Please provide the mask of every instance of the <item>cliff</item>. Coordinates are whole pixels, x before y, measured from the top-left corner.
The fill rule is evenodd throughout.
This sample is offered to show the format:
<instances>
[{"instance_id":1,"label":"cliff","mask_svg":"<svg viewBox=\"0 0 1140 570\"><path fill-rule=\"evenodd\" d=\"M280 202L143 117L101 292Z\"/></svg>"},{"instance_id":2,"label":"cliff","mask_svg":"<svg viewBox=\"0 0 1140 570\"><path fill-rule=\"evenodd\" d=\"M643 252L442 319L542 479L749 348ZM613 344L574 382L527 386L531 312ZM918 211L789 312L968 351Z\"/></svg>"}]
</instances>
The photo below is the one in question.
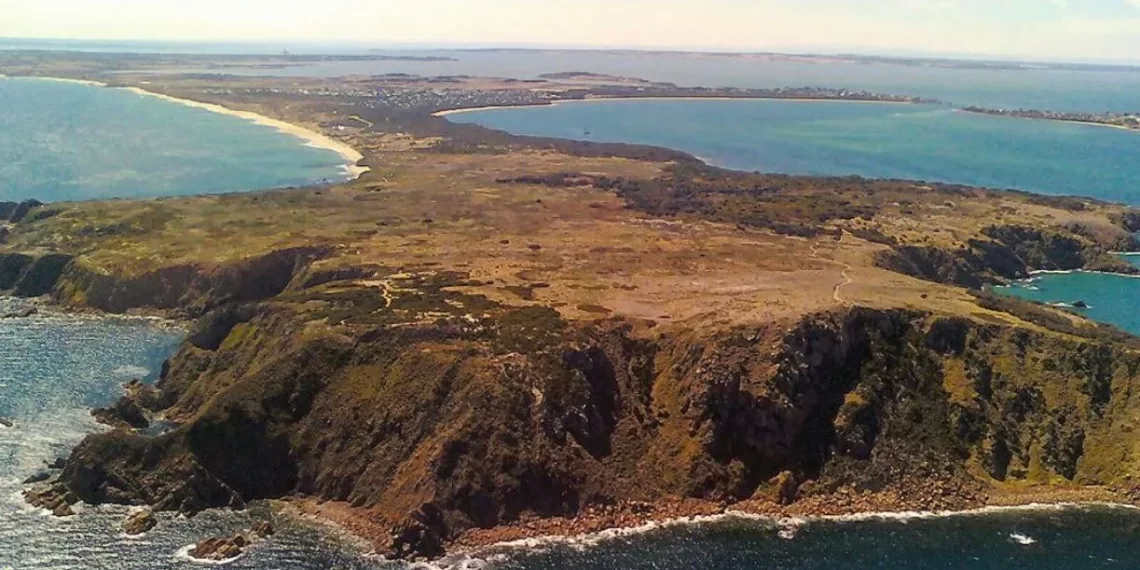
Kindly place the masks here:
<instances>
[{"instance_id":1,"label":"cliff","mask_svg":"<svg viewBox=\"0 0 1140 570\"><path fill-rule=\"evenodd\" d=\"M897 245L876 255L876 262L879 266L922 279L978 289L985 285L1027 278L1034 270L1054 270L1069 271L1081 269L1135 275L1140 269L1115 255L1113 251L1131 251L1137 248L1133 238L1123 236L1111 241L1099 241L1093 236L1082 235L1079 229L1042 229L1017 225L986 227L980 236L954 249L932 245Z\"/></svg>"},{"instance_id":2,"label":"cliff","mask_svg":"<svg viewBox=\"0 0 1140 570\"><path fill-rule=\"evenodd\" d=\"M389 551L395 555L440 554L442 545L468 530L506 524L525 516L573 516L592 506L684 496L730 504L760 498L796 502L846 489L875 492L937 483L959 490L954 498L912 496L915 506L958 506L1010 483L1102 485L1125 484L1136 463L1130 420L1139 405L1131 389L1140 372L1140 355L1112 344L1056 333L901 310L844 309L808 316L800 320L706 332L677 330L645 336L620 319L584 324L564 321L551 309L489 306L479 299L450 298L488 311L488 318L442 317L434 323L336 326L291 302L272 302L210 316L164 371L155 407L180 427L155 439L120 431L91 436L75 450L58 484L78 500L150 505L187 512L275 497L300 496L351 503L393 528ZM307 304L332 291L304 293Z\"/></svg>"}]
</instances>

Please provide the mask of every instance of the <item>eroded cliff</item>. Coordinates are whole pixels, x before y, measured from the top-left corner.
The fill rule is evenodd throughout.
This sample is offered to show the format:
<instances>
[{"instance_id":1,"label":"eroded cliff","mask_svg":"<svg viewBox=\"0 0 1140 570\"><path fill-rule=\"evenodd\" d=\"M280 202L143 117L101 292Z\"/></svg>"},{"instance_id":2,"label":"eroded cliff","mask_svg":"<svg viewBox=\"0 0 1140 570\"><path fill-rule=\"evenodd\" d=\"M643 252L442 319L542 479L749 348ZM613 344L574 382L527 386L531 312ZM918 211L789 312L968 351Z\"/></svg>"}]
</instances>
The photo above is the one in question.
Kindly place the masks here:
<instances>
[{"instance_id":1,"label":"eroded cliff","mask_svg":"<svg viewBox=\"0 0 1140 570\"><path fill-rule=\"evenodd\" d=\"M686 496L729 503L761 498L797 502L845 488L874 492L937 483L956 490L953 498L912 496L915 506L964 506L995 489L1017 483L1123 485L1135 466L1131 418L1140 405L1131 392L1140 370L1140 356L1119 346L1057 333L902 310L843 309L782 322L717 331L650 330L617 318L588 324L567 322L548 307L513 308L453 295L440 305L459 309L429 322L390 324L338 321L327 318L369 292L331 284L279 301L212 316L168 364L154 406L180 426L156 439L121 431L90 436L72 455L59 484L81 501L139 503L188 512L260 499L299 495L349 503L392 525L392 554L439 554L441 545L468 529L506 524L524 516L573 516L589 506ZM369 318L381 322L393 316L382 292L371 292L382 299Z\"/></svg>"}]
</instances>

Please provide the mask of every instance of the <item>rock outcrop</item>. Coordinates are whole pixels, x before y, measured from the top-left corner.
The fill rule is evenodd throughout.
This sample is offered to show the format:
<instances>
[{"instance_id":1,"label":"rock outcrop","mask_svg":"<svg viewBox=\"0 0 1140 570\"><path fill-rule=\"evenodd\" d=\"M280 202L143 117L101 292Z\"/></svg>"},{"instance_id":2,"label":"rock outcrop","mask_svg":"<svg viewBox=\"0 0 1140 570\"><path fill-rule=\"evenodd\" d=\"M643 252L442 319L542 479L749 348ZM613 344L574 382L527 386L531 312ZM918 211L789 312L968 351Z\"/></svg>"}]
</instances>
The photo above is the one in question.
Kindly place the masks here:
<instances>
[{"instance_id":1,"label":"rock outcrop","mask_svg":"<svg viewBox=\"0 0 1140 570\"><path fill-rule=\"evenodd\" d=\"M229 537L216 537L205 540L195 545L188 553L191 558L198 560L220 562L234 559L241 555L250 543L248 538L243 534L237 534Z\"/></svg>"},{"instance_id":2,"label":"rock outcrop","mask_svg":"<svg viewBox=\"0 0 1140 570\"><path fill-rule=\"evenodd\" d=\"M111 427L122 428L143 429L150 426L150 422L144 411L133 398L124 395L110 407L94 409L91 413L100 423Z\"/></svg>"},{"instance_id":3,"label":"rock outcrop","mask_svg":"<svg viewBox=\"0 0 1140 570\"><path fill-rule=\"evenodd\" d=\"M197 560L219 562L232 560L242 555L248 547L259 541L264 540L274 535L276 531L270 522L261 520L254 523L250 529L230 536L209 538L194 545L188 552L189 557Z\"/></svg>"},{"instance_id":4,"label":"rock outcrop","mask_svg":"<svg viewBox=\"0 0 1140 570\"><path fill-rule=\"evenodd\" d=\"M63 254L30 255L17 253L0 254L0 291L6 291L16 296L27 297L36 297L50 293L72 260L71 256Z\"/></svg>"},{"instance_id":5,"label":"rock outcrop","mask_svg":"<svg viewBox=\"0 0 1140 570\"><path fill-rule=\"evenodd\" d=\"M33 199L20 202L0 202L0 221L5 221L13 223L17 223L23 221L32 210L42 207L42 203Z\"/></svg>"},{"instance_id":6,"label":"rock outcrop","mask_svg":"<svg viewBox=\"0 0 1140 570\"><path fill-rule=\"evenodd\" d=\"M876 264L881 267L926 280L978 289L983 285L1027 278L1033 270L1070 270L1083 269L1136 275L1140 269L1111 254L1113 247L1121 244L1104 244L1076 232L1058 229L1045 230L1020 226L991 226L983 232L988 239L972 239L967 246L951 249L930 245L897 245L878 254ZM1123 244L1127 247L1136 244Z\"/></svg>"},{"instance_id":7,"label":"rock outcrop","mask_svg":"<svg viewBox=\"0 0 1140 570\"><path fill-rule=\"evenodd\" d=\"M40 485L29 489L24 492L24 498L31 505L51 512L54 516L61 517L73 516L75 513L71 506L78 502L78 498L61 485Z\"/></svg>"},{"instance_id":8,"label":"rock outcrop","mask_svg":"<svg viewBox=\"0 0 1140 570\"><path fill-rule=\"evenodd\" d=\"M123 526L125 534L132 536L138 536L150 531L157 525L157 518L152 509L146 508L129 515L124 521Z\"/></svg>"}]
</instances>

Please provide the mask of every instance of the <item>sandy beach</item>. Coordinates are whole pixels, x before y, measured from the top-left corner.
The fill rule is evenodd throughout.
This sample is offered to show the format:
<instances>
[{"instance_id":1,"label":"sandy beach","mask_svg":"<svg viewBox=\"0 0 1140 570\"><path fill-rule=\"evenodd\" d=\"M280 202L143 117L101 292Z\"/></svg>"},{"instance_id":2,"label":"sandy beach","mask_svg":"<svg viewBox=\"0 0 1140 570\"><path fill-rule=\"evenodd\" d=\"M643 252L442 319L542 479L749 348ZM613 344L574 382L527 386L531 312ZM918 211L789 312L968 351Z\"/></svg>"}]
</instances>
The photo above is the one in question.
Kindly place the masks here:
<instances>
[{"instance_id":1,"label":"sandy beach","mask_svg":"<svg viewBox=\"0 0 1140 570\"><path fill-rule=\"evenodd\" d=\"M260 125L271 127L283 133L303 139L308 146L331 150L341 155L347 162L345 168L351 181L370 171L370 168L358 164L364 157L360 152L347 144L315 131L294 124L246 111L238 111L219 105L178 98L163 94L153 92L137 87L123 87L124 90L141 95L159 98L167 101L244 119ZM95 81L54 77L28 76L29 79L77 84L93 87L109 87L107 84Z\"/></svg>"},{"instance_id":2,"label":"sandy beach","mask_svg":"<svg viewBox=\"0 0 1140 570\"><path fill-rule=\"evenodd\" d=\"M126 90L137 94L159 98L168 101L218 113L241 118L260 125L271 127L279 131L305 140L309 146L333 150L345 158L349 162L346 166L350 179L356 179L371 169L358 164L364 157L359 151L342 142L320 133L294 124L264 116L253 112L233 110L219 105L178 98L163 94L151 92L137 87L127 87Z\"/></svg>"},{"instance_id":3,"label":"sandy beach","mask_svg":"<svg viewBox=\"0 0 1140 570\"><path fill-rule=\"evenodd\" d=\"M474 107L446 110L435 112L431 116L442 117L458 114L492 110L545 107L573 104L599 102L675 101L738 101L742 102L767 101L783 101L813 103L822 103L831 102L908 105L913 103L902 101L815 98L775 97L723 97L711 96L709 97L597 97L593 98L551 101L547 103L524 105L511 105Z\"/></svg>"},{"instance_id":4,"label":"sandy beach","mask_svg":"<svg viewBox=\"0 0 1140 570\"><path fill-rule=\"evenodd\" d=\"M32 79L65 83L69 83L95 87L108 87L105 83L94 81L64 78L50 77L28 77ZM6 76L0 75L1 78Z\"/></svg>"}]
</instances>

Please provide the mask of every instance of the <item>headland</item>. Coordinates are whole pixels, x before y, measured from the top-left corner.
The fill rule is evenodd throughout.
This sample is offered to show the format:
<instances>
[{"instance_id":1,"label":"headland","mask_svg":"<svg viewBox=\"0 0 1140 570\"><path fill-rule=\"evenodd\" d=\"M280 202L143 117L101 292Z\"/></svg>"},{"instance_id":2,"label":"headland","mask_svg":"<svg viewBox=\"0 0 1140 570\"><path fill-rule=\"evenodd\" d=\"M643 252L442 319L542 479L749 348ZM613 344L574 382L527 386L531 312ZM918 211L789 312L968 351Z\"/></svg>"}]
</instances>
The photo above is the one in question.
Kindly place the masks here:
<instances>
[{"instance_id":1,"label":"headland","mask_svg":"<svg viewBox=\"0 0 1140 570\"><path fill-rule=\"evenodd\" d=\"M37 505L125 503L187 513L283 498L366 536L380 552L399 558L434 557L453 549L554 534L575 534L675 518L741 512L778 516L826 516L885 511L955 511L1032 502L1135 502L1139 447L1133 434L1140 340L1062 309L991 295L984 288L1047 269L1137 272L1112 252L1139 250L1140 212L1095 200L893 180L788 176L725 171L671 149L514 136L433 116L457 103L481 106L551 97L545 90L492 79L463 78L447 93L422 78L287 80L115 74L113 84L313 127L360 152L372 171L339 185L193 198L4 206L7 231L0 242L0 290L78 310L166 315L192 323L193 330L153 389L138 387L119 408L161 415L175 427L153 438L127 426L89 437L74 450L59 475L28 492Z\"/></svg>"}]
</instances>

